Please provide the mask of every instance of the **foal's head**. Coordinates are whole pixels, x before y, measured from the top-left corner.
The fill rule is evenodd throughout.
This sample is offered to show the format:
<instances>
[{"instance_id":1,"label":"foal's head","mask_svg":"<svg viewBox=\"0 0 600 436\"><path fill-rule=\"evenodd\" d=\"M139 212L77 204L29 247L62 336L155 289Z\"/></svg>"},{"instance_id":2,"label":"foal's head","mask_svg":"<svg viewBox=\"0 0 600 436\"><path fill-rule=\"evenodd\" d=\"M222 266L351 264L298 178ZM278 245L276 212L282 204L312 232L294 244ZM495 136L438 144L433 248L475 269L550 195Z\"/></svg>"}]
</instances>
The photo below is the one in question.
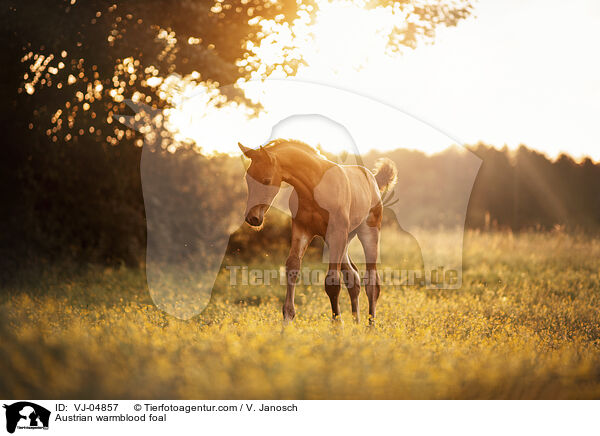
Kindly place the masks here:
<instances>
[{"instance_id":1,"label":"foal's head","mask_svg":"<svg viewBox=\"0 0 600 436\"><path fill-rule=\"evenodd\" d=\"M264 215L269 208L280 188L282 180L281 171L275 155L266 148L252 149L237 143L245 156L251 159L251 164L248 169L246 175L246 179L248 190L248 199L245 217L246 222L253 227L258 227L262 225L264 219Z\"/></svg>"}]
</instances>

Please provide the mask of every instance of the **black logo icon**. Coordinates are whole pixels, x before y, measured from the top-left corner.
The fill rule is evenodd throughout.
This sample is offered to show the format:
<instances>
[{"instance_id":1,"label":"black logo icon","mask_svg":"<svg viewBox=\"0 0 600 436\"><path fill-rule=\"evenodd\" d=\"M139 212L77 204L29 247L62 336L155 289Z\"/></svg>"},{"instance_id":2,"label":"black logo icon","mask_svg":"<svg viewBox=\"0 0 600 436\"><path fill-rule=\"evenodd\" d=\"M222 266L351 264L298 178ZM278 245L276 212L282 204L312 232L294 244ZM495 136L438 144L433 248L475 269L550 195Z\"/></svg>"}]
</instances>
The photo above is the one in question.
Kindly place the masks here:
<instances>
[{"instance_id":1,"label":"black logo icon","mask_svg":"<svg viewBox=\"0 0 600 436\"><path fill-rule=\"evenodd\" d=\"M51 412L45 408L34 403L22 401L23 402L17 402L11 405L6 405L2 406L6 409L6 428L9 433L14 433L16 428L23 429L48 429L50 416Z\"/></svg>"}]
</instances>

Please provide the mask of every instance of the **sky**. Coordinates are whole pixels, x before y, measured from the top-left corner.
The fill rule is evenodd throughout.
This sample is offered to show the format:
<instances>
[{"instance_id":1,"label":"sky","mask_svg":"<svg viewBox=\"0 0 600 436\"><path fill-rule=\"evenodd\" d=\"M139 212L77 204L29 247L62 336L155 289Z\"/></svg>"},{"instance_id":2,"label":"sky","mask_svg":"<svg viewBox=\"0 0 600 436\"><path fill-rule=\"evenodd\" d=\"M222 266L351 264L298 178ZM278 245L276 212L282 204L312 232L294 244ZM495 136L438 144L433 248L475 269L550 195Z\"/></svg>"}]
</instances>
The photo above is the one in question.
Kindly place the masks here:
<instances>
[{"instance_id":1,"label":"sky","mask_svg":"<svg viewBox=\"0 0 600 436\"><path fill-rule=\"evenodd\" d=\"M600 5L597 0L572 0L568 2L551 0L481 0L476 3L474 16L455 27L440 30L433 45L422 45L395 59L370 59L364 69L332 77L326 67L303 71L299 76L322 83L330 84L384 100L425 121L465 143L485 142L500 147L506 144L513 148L523 144L554 157L564 151L577 158L588 156L600 160ZM437 150L417 145L428 151Z\"/></svg>"},{"instance_id":2,"label":"sky","mask_svg":"<svg viewBox=\"0 0 600 436\"><path fill-rule=\"evenodd\" d=\"M347 132L340 132L340 124L350 132L362 153L370 149L415 148L432 154L455 144L474 144L481 141L493 146L515 148L522 144L553 157L565 152L578 159L588 155L600 162L600 41L600 0L480 0L476 2L473 16L454 27L440 29L432 44L420 44L415 50L407 49L398 57L385 55L387 36L395 21L383 11L367 11L339 2L322 0L316 27L305 27L300 20L294 27L297 42L300 37L303 55L308 63L291 82L261 84L246 84L247 93L264 103L265 111L259 119L247 122L231 111L220 109L216 116L206 118L195 97L187 99L177 123L183 133L205 147L235 152L239 140L250 146L261 144L277 135L287 135L335 151L351 148L339 138L348 137ZM276 45L265 44L255 48L265 65L280 55ZM328 125L320 119L299 118L296 122L288 118L294 114L321 114L335 121Z\"/></svg>"}]
</instances>

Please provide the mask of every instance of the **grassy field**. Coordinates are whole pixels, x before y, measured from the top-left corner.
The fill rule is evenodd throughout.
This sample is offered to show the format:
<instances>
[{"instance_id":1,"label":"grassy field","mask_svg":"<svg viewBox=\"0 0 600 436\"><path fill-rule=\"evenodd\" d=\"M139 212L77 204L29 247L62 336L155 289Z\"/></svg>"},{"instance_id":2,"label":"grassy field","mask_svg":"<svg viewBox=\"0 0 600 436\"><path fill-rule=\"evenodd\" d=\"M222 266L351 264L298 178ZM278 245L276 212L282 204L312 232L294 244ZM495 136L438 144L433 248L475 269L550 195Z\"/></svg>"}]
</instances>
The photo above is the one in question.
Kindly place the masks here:
<instances>
[{"instance_id":1,"label":"grassy field","mask_svg":"<svg viewBox=\"0 0 600 436\"><path fill-rule=\"evenodd\" d=\"M345 289L342 308L344 324L331 324L329 302L321 286L299 287L297 294L297 319L283 330L280 318L284 289L279 286L228 286L226 272L220 276L207 311L189 321L180 321L156 309L148 293L143 273L137 270L92 268L67 273L56 265L44 265L10 289L4 289L0 296L0 396L7 398L183 398L206 399L247 398L295 399L406 398L600 398L600 240L557 233L550 234L468 233L465 239L463 289L452 291L427 290L419 287L383 287L376 327L352 324ZM383 231L383 256L408 265L418 257L418 248L408 236ZM256 265L279 265L284 259L256 259ZM366 301L363 290L360 307L365 321Z\"/></svg>"}]
</instances>

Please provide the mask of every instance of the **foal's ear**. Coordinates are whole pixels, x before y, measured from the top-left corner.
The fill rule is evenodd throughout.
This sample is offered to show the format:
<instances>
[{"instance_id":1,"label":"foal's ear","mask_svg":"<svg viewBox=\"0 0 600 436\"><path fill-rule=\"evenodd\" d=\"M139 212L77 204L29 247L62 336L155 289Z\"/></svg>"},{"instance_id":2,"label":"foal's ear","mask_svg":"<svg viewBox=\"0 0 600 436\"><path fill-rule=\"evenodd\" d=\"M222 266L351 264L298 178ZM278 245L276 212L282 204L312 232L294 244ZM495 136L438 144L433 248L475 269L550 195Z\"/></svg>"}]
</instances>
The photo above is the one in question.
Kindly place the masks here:
<instances>
[{"instance_id":1,"label":"foal's ear","mask_svg":"<svg viewBox=\"0 0 600 436\"><path fill-rule=\"evenodd\" d=\"M247 157L251 159L256 156L256 154L257 150L252 149L243 145L239 142L238 141L238 145L243 154Z\"/></svg>"}]
</instances>

